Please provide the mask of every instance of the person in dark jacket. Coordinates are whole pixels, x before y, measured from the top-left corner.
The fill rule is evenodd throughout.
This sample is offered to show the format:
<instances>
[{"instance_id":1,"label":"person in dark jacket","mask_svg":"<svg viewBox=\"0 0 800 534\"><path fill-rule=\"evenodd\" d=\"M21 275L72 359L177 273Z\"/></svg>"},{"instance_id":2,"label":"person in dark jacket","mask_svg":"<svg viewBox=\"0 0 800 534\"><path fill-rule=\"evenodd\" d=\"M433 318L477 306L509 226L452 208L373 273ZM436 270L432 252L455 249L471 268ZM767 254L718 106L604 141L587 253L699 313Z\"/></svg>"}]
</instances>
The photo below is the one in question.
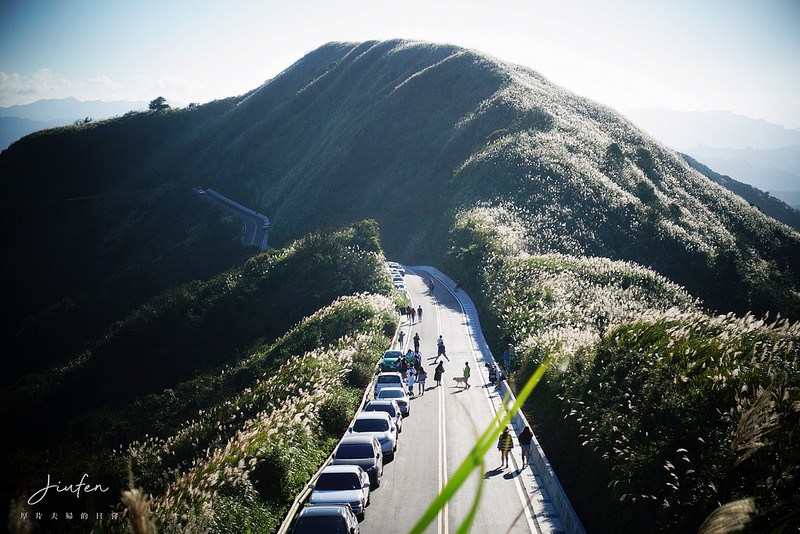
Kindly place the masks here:
<instances>
[{"instance_id":1,"label":"person in dark jacket","mask_svg":"<svg viewBox=\"0 0 800 534\"><path fill-rule=\"evenodd\" d=\"M434 376L434 380L436 383L437 387L441 386L441 382L442 376L445 370L443 364L444 363L440 361L435 369Z\"/></svg>"},{"instance_id":2,"label":"person in dark jacket","mask_svg":"<svg viewBox=\"0 0 800 534\"><path fill-rule=\"evenodd\" d=\"M532 442L533 435L531 429L527 425L523 430L518 437L521 449L522 461L522 468L529 464L529 458Z\"/></svg>"}]
</instances>

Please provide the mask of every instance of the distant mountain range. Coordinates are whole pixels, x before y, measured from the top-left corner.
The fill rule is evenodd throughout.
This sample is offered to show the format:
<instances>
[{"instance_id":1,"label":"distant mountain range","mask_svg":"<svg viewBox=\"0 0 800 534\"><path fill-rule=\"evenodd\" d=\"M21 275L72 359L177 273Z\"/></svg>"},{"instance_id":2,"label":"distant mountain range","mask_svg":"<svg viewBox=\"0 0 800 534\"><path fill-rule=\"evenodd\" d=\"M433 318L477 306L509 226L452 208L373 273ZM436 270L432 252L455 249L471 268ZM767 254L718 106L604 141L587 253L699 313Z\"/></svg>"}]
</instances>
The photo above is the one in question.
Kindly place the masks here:
<instances>
[{"instance_id":1,"label":"distant mountain range","mask_svg":"<svg viewBox=\"0 0 800 534\"><path fill-rule=\"evenodd\" d=\"M122 101L105 102L101 101L82 101L71 98L39 100L30 104L5 107L0 107L0 150L5 149L13 142L30 133L43 129L66 125L88 117L94 120L99 120L121 115L132 110L145 110L148 106L148 102Z\"/></svg>"},{"instance_id":2,"label":"distant mountain range","mask_svg":"<svg viewBox=\"0 0 800 534\"><path fill-rule=\"evenodd\" d=\"M735 193L766 214L800 232L800 212L783 201L761 190L742 182L733 179L729 176L719 174L687 154L680 154L694 169L731 191Z\"/></svg>"},{"instance_id":3,"label":"distant mountain range","mask_svg":"<svg viewBox=\"0 0 800 534\"><path fill-rule=\"evenodd\" d=\"M636 109L623 111L625 115L638 125L669 146L682 151L699 146L734 149L774 149L793 145L800 146L800 129L791 129L760 119L756 119L726 111L686 112L661 109Z\"/></svg>"},{"instance_id":4,"label":"distant mountain range","mask_svg":"<svg viewBox=\"0 0 800 534\"><path fill-rule=\"evenodd\" d=\"M669 146L692 157L717 172L770 193L796 209L800 209L800 130L786 128L782 126L723 111L713 112L681 112L666 110L640 110L624 112L632 121Z\"/></svg>"}]
</instances>

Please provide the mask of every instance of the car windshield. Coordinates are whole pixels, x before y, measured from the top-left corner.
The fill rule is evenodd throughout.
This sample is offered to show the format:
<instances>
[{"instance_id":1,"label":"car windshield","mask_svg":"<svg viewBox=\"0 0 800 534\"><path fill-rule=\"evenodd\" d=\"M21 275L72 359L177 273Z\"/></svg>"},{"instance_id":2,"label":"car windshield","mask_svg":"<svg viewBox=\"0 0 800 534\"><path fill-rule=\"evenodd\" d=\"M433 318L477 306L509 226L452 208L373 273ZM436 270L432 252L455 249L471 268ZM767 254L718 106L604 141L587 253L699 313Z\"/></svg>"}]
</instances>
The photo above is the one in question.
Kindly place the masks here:
<instances>
[{"instance_id":1,"label":"car windshield","mask_svg":"<svg viewBox=\"0 0 800 534\"><path fill-rule=\"evenodd\" d=\"M379 398L402 398L406 397L404 391L400 390L389 390L383 389L379 394Z\"/></svg>"},{"instance_id":2,"label":"car windshield","mask_svg":"<svg viewBox=\"0 0 800 534\"><path fill-rule=\"evenodd\" d=\"M385 405L368 405L365 410L368 411L379 411L387 413L391 417L396 417L397 415L395 408L392 404L387 404Z\"/></svg>"},{"instance_id":3,"label":"car windshield","mask_svg":"<svg viewBox=\"0 0 800 534\"><path fill-rule=\"evenodd\" d=\"M341 516L307 516L298 519L294 528L293 532L297 534L303 533L316 534L322 532L336 534L349 534L346 522Z\"/></svg>"},{"instance_id":4,"label":"car windshield","mask_svg":"<svg viewBox=\"0 0 800 534\"><path fill-rule=\"evenodd\" d=\"M348 490L359 489L360 487L359 479L356 473L322 473L318 479L314 487L316 490Z\"/></svg>"},{"instance_id":5,"label":"car windshield","mask_svg":"<svg viewBox=\"0 0 800 534\"><path fill-rule=\"evenodd\" d=\"M391 375L385 375L383 376L379 376L377 382L381 384L392 383L401 383L401 379L399 376Z\"/></svg>"},{"instance_id":6,"label":"car windshield","mask_svg":"<svg viewBox=\"0 0 800 534\"><path fill-rule=\"evenodd\" d=\"M353 430L357 432L382 432L388 430L389 426L387 420L373 419L358 419L353 426Z\"/></svg>"},{"instance_id":7,"label":"car windshield","mask_svg":"<svg viewBox=\"0 0 800 534\"><path fill-rule=\"evenodd\" d=\"M335 456L338 459L350 459L371 458L374 452L373 448L370 444L364 443L359 443L357 444L341 444L337 450Z\"/></svg>"}]
</instances>

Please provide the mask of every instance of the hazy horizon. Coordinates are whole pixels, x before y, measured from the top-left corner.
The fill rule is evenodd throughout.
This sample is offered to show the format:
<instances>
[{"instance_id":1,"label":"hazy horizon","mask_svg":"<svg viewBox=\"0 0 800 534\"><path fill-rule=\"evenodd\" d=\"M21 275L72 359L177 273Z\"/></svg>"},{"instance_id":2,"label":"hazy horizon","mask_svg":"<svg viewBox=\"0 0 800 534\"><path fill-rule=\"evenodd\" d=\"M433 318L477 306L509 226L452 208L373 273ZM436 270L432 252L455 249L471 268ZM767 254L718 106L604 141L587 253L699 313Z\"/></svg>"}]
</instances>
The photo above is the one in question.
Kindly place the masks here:
<instances>
[{"instance_id":1,"label":"hazy horizon","mask_svg":"<svg viewBox=\"0 0 800 534\"><path fill-rule=\"evenodd\" d=\"M329 41L360 41L399 38L452 44L481 51L505 61L530 67L560 86L615 109L664 108L680 111L725 110L793 128L800 127L800 68L800 37L795 30L800 19L800 4L787 0L758 3L747 0L694 2L687 0L658 4L619 0L599 4L586 0L564 3L542 0L506 0L490 5L475 0L430 2L411 0L400 5L353 0L331 3L318 0L300 0L290 3L242 0L224 4L207 0L162 3L150 0L140 2L76 0L72 2L9 0L0 4L0 107L71 96L84 100L118 100L149 101L160 95L179 103L201 102L243 94L261 85L307 53Z\"/></svg>"}]
</instances>

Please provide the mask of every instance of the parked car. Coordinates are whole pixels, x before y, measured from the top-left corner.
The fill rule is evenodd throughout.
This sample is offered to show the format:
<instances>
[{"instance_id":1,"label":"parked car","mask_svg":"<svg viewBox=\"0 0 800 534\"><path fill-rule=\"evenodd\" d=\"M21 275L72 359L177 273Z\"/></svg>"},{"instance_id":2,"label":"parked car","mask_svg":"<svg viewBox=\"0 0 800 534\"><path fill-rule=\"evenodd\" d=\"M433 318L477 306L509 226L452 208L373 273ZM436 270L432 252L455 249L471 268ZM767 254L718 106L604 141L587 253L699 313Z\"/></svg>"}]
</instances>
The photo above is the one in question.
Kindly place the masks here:
<instances>
[{"instance_id":1,"label":"parked car","mask_svg":"<svg viewBox=\"0 0 800 534\"><path fill-rule=\"evenodd\" d=\"M358 465L367 473L370 479L372 489L379 487L381 477L383 473L383 454L381 445L376 436L357 434L349 434L342 439L333 454L333 465Z\"/></svg>"},{"instance_id":2,"label":"parked car","mask_svg":"<svg viewBox=\"0 0 800 534\"><path fill-rule=\"evenodd\" d=\"M374 393L374 397L377 398L379 393L383 388L390 387L403 387L404 381L400 372L382 372L377 375L375 380Z\"/></svg>"},{"instance_id":3,"label":"parked car","mask_svg":"<svg viewBox=\"0 0 800 534\"><path fill-rule=\"evenodd\" d=\"M348 504L358 518L364 518L365 509L370 501L370 483L368 475L361 467L354 465L329 465L323 469L318 478L309 487L313 490L309 499L309 504Z\"/></svg>"},{"instance_id":4,"label":"parked car","mask_svg":"<svg viewBox=\"0 0 800 534\"><path fill-rule=\"evenodd\" d=\"M348 504L334 504L330 505L308 505L303 508L296 519L291 534L316 534L320 533L343 534L360 534L360 529L357 518Z\"/></svg>"},{"instance_id":5,"label":"parked car","mask_svg":"<svg viewBox=\"0 0 800 534\"><path fill-rule=\"evenodd\" d=\"M393 284L395 289L399 291L406 291L406 287L404 283L405 282L394 282Z\"/></svg>"},{"instance_id":6,"label":"parked car","mask_svg":"<svg viewBox=\"0 0 800 534\"><path fill-rule=\"evenodd\" d=\"M402 355L403 357L403 352L398 350L389 350L385 351L381 361L381 367L382 371L393 371L396 362Z\"/></svg>"},{"instance_id":7,"label":"parked car","mask_svg":"<svg viewBox=\"0 0 800 534\"><path fill-rule=\"evenodd\" d=\"M397 428L398 434L402 432L402 427L403 417L399 406L395 400L391 399L385 399L383 400L374 400L367 403L364 408L364 411L382 411L388 414Z\"/></svg>"},{"instance_id":8,"label":"parked car","mask_svg":"<svg viewBox=\"0 0 800 534\"><path fill-rule=\"evenodd\" d=\"M398 432L396 427L387 413L383 412L361 412L355 418L349 429L350 433L366 433L372 435L377 438L381 446L381 449L384 455L393 456L397 449L397 442Z\"/></svg>"},{"instance_id":9,"label":"parked car","mask_svg":"<svg viewBox=\"0 0 800 534\"><path fill-rule=\"evenodd\" d=\"M410 415L410 400L406 388L402 386L396 387L395 386L382 388L376 397L376 399L383 400L388 399L395 400L399 407L404 417Z\"/></svg>"},{"instance_id":10,"label":"parked car","mask_svg":"<svg viewBox=\"0 0 800 534\"><path fill-rule=\"evenodd\" d=\"M398 263L389 261L388 260L387 265L392 272L398 272L402 275L405 275L405 271L403 267Z\"/></svg>"}]
</instances>

